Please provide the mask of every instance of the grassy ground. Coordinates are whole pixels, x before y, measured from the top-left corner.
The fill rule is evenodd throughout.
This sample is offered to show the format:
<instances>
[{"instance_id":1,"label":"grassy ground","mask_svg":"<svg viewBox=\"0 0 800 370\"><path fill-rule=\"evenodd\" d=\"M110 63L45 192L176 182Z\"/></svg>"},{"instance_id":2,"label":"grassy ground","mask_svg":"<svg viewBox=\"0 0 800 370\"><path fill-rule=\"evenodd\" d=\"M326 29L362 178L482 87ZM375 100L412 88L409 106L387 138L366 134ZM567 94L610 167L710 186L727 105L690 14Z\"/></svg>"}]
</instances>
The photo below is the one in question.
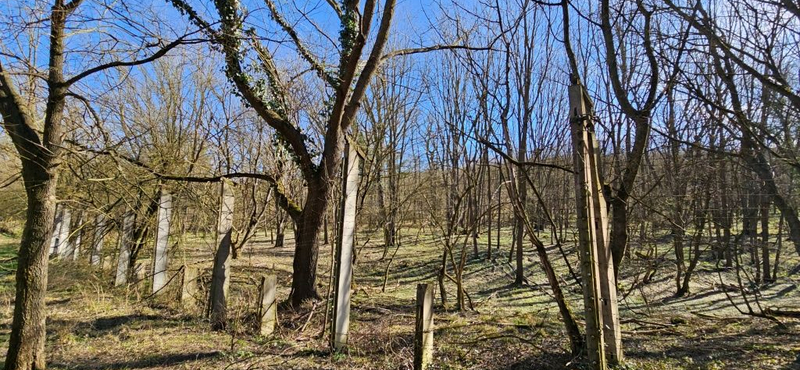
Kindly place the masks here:
<instances>
[{"instance_id":1,"label":"grassy ground","mask_svg":"<svg viewBox=\"0 0 800 370\"><path fill-rule=\"evenodd\" d=\"M408 238L392 260L385 290L381 288L389 259L382 259L383 248L372 243L377 237L361 236L356 266L349 351L330 355L325 337L321 336L324 319L324 301L297 311L280 310L278 334L266 338L253 334L253 317L258 277L263 274L277 273L280 298L288 297L292 257L291 239L285 248L272 248L266 238L257 239L234 261L231 300L232 323L226 332L212 332L198 309L186 310L177 306L174 291L150 298L146 281L123 288L112 288L110 271L93 270L81 262L51 262L49 285L47 350L51 369L410 369L412 356L414 294L417 283L434 282L442 246L430 237ZM688 298L674 298L673 266L665 265L652 283L631 289L642 266L632 261L623 271L622 290L626 295L620 306L623 323L624 344L628 369L800 369L800 328L797 321L781 318L782 326L771 321L740 315L731 302L743 305L737 292L726 292L712 263L702 262ZM526 276L531 285L512 287L512 267L507 262L507 239L494 262L485 261L485 245L481 245L481 258L469 259L464 279L475 310L453 311L451 295L449 311L437 306L435 322L435 369L579 369L580 363L567 354L568 344L534 251L526 251ZM5 352L13 306L13 256L18 241L3 236L0 241L0 351ZM786 261L779 282L764 289L759 302L765 306L796 308L800 300L795 279L785 273L798 263L796 258ZM213 249L209 240L188 239L185 248L170 261L174 268L186 262L209 268ZM579 315L583 307L579 289L571 281L555 248L550 255L562 274L573 310ZM319 293L327 295L330 266L330 246L320 247ZM735 283L731 273L723 273L726 284Z\"/></svg>"}]
</instances>

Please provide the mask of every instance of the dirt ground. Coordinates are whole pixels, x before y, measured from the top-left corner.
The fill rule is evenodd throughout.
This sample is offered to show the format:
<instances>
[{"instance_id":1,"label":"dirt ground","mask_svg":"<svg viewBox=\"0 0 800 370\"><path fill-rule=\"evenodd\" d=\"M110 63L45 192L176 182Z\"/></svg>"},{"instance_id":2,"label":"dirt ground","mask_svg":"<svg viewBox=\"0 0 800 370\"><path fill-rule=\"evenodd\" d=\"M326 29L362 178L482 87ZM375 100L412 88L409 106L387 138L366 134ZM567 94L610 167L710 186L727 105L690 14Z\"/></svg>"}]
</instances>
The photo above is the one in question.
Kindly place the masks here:
<instances>
[{"instance_id":1,"label":"dirt ground","mask_svg":"<svg viewBox=\"0 0 800 370\"><path fill-rule=\"evenodd\" d=\"M211 331L200 310L180 308L174 290L150 297L147 279L128 287L112 288L110 271L93 270L84 262L51 261L48 298L47 349L50 369L411 369L415 290L418 283L434 282L443 247L430 237L405 240L390 263L384 290L384 276L393 250L383 260L384 249L362 234L358 241L349 350L331 355L324 332L325 300L293 311L283 306L279 312L280 327L275 335L263 337L253 334L257 282L262 274L277 274L280 300L288 297L293 249L291 238L283 248L273 248L265 236L260 236L234 261L230 309L231 323L226 331ZM626 359L624 369L800 369L800 320L781 318L779 322L740 314L734 305L746 310L742 296L730 287L737 283L732 272L722 272L709 262L702 262L692 280L692 295L674 299L674 267L666 263L649 284L637 284L644 269L635 257L622 271L620 307ZM482 245L480 258L469 258L465 275L466 288L474 308L460 313L453 309L454 294L446 311L436 299L434 369L581 369L580 361L569 355L567 339L534 250L525 250L529 285L513 287L512 265L507 263L508 243L504 243L493 262L485 260L486 248ZM3 261L0 277L0 351L6 351L13 306L13 254L18 241L7 237L0 240L0 257ZM794 255L781 266L778 282L762 289L757 305L796 310L800 305L797 277L790 274L799 261ZM181 249L170 258L171 276L183 263L210 269L213 248L210 238L183 240ZM579 288L572 282L556 249L550 254L562 277L574 312L580 316L583 307ZM325 244L320 249L319 294L328 295L331 247ZM755 308L754 293L747 298ZM786 245L784 255L793 254ZM567 250L574 262L574 251Z\"/></svg>"}]
</instances>

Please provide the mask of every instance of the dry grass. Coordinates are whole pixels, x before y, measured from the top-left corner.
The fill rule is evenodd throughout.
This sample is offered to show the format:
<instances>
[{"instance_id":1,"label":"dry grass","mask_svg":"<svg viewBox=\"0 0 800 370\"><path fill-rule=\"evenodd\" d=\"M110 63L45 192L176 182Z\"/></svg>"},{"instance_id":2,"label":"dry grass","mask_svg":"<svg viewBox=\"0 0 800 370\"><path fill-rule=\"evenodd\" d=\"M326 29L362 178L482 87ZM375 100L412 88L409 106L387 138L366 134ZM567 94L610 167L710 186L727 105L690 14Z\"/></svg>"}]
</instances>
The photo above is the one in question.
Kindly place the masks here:
<instances>
[{"instance_id":1,"label":"dry grass","mask_svg":"<svg viewBox=\"0 0 800 370\"><path fill-rule=\"evenodd\" d=\"M212 332L198 310L188 312L178 307L170 291L152 299L145 281L123 289L110 287L110 272L94 271L82 263L55 262L51 264L48 303L49 312L47 349L51 369L411 369L414 295L416 283L433 281L442 248L432 239L409 242L399 250L391 266L386 291L381 290L387 260L381 260L382 248L371 244L360 248L357 260L349 351L341 354L330 354L326 337L322 336L324 301L292 311L283 308L279 313L280 327L277 334L267 338L254 335L253 316L258 275L274 273L278 275L280 299L287 298L292 258L291 239L285 248L273 249L265 239L258 239L235 262L230 306L232 323L226 332ZM678 300L671 297L673 286L668 265L656 281L632 292L621 305L627 362L629 369L799 369L800 331L797 321L783 320L786 328L778 328L773 322L739 315L718 285L718 278L711 265L704 264L693 282L693 295ZM471 258L467 266L466 285L475 305L475 311L458 312L437 307L435 369L579 369L581 364L567 354L568 344L533 251L526 254L527 276L533 286L511 287L510 267L505 261L509 250L503 248L496 263ZM764 290L761 301L768 306L799 307L800 298L793 277L784 275L777 283ZM1 351L5 351L13 300L13 278L8 261L0 272ZM188 247L173 256L174 268L185 262L196 262L210 268L211 249L207 240L191 239ZM330 246L322 246L319 268L320 294L327 294ZM578 289L571 284L567 289L573 309L579 314L582 306ZM0 257L13 252L16 241L7 238L1 241ZM634 262L625 271L624 287L638 267ZM551 254L559 269L566 271L554 249ZM786 262L786 269L797 263L795 258Z\"/></svg>"}]
</instances>

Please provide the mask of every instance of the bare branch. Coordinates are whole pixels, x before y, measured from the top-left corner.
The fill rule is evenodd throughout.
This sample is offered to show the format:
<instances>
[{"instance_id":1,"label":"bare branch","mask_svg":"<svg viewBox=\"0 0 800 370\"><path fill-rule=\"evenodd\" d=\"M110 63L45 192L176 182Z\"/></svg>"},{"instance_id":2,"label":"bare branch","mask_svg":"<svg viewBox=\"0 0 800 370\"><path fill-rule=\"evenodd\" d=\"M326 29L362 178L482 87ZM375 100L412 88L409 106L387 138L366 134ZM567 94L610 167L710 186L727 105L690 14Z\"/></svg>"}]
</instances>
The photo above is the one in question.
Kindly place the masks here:
<instances>
[{"instance_id":1,"label":"bare branch","mask_svg":"<svg viewBox=\"0 0 800 370\"><path fill-rule=\"evenodd\" d=\"M431 46L414 48L409 48L392 51L382 56L381 61L395 57L424 53L443 50L458 50L481 51L490 51L495 50L490 46L481 46L459 45L435 45Z\"/></svg>"},{"instance_id":2,"label":"bare branch","mask_svg":"<svg viewBox=\"0 0 800 370\"><path fill-rule=\"evenodd\" d=\"M529 167L543 167L557 169L570 173L574 173L573 170L559 165L539 162L523 161L519 161L515 159L503 151L498 148L492 143L484 138L477 138L477 141L486 146L493 151L512 164L516 166Z\"/></svg>"},{"instance_id":3,"label":"bare branch","mask_svg":"<svg viewBox=\"0 0 800 370\"><path fill-rule=\"evenodd\" d=\"M141 59L129 61L116 61L96 66L80 73L74 76L65 82L65 86L69 86L88 76L111 68L120 67L127 67L145 64L153 61L165 55L171 50L180 45L196 44L206 42L208 40L196 39L189 40L184 36L169 43L148 57Z\"/></svg>"},{"instance_id":4,"label":"bare branch","mask_svg":"<svg viewBox=\"0 0 800 370\"><path fill-rule=\"evenodd\" d=\"M290 37L301 56L306 60L322 79L323 79L331 86L337 86L338 80L335 76L325 69L324 65L317 60L317 59L304 44L295 30L279 12L272 0L264 0L270 11L273 18Z\"/></svg>"}]
</instances>

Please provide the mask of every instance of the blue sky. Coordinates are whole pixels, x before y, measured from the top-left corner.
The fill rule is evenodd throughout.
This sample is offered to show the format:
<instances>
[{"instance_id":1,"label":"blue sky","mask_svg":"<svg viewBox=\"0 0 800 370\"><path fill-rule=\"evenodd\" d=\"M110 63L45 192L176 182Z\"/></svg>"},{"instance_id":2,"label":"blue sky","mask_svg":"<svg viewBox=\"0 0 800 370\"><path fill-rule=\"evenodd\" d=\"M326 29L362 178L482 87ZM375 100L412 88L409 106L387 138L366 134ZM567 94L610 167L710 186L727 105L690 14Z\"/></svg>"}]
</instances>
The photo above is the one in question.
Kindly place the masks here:
<instances>
[{"instance_id":1,"label":"blue sky","mask_svg":"<svg viewBox=\"0 0 800 370\"><path fill-rule=\"evenodd\" d=\"M69 45L68 74L114 59L132 59L134 55L104 54L105 49L119 50L121 46L134 48L144 43L155 41L157 35L168 41L193 27L164 0L136 2L116 2L109 0L85 0L78 13L73 17ZM399 0L396 7L391 43L388 49L430 45L443 42L437 31L448 28L439 24L443 12L450 16L468 17L459 7L485 12L476 0L453 2L445 0L438 4L422 0ZM305 0L297 1L275 0L284 15L311 49L332 67L339 61L334 45L338 42L339 21L325 0ZM18 31L20 22L29 22L42 17L48 12L50 2L31 0L22 1L0 0L0 11L6 16L0 17L0 30L7 34L15 34L20 37L7 37L2 44L4 53L27 55L29 50L25 39L32 34ZM244 5L250 13L247 27L254 27L260 36L268 40L280 64L289 68L305 68L305 63L299 59L285 35L271 18L263 0L244 0ZM104 94L100 86L114 86L114 80L127 75L133 78L151 67L144 66L100 75L86 81L81 87L88 94ZM434 75L440 72L441 53L414 57L418 65L415 73L422 75ZM34 62L41 68L46 64L47 22L34 23L42 28L32 43L40 45ZM211 0L189 0L195 9L212 23L217 17ZM220 59L220 54L194 46L172 54L199 52L204 53L201 57ZM432 96L425 98L424 108L430 111L443 103ZM313 23L300 19L300 11L306 12ZM20 64L6 57L0 57L4 64ZM573 40L577 44L584 31L578 31ZM552 67L562 71L564 66L556 62ZM566 73L562 78L554 72L557 81L566 81ZM132 17L131 21L119 21L122 16ZM589 47L584 51L594 54L598 51ZM380 21L380 7L374 21ZM316 27L322 29L327 38L317 31ZM579 22L578 17L573 17L573 25ZM602 76L602 71L593 70L592 72ZM36 9L32 13L25 8ZM147 55L141 52L138 57ZM585 76L591 81L592 76ZM220 62L216 68L221 69Z\"/></svg>"}]
</instances>

